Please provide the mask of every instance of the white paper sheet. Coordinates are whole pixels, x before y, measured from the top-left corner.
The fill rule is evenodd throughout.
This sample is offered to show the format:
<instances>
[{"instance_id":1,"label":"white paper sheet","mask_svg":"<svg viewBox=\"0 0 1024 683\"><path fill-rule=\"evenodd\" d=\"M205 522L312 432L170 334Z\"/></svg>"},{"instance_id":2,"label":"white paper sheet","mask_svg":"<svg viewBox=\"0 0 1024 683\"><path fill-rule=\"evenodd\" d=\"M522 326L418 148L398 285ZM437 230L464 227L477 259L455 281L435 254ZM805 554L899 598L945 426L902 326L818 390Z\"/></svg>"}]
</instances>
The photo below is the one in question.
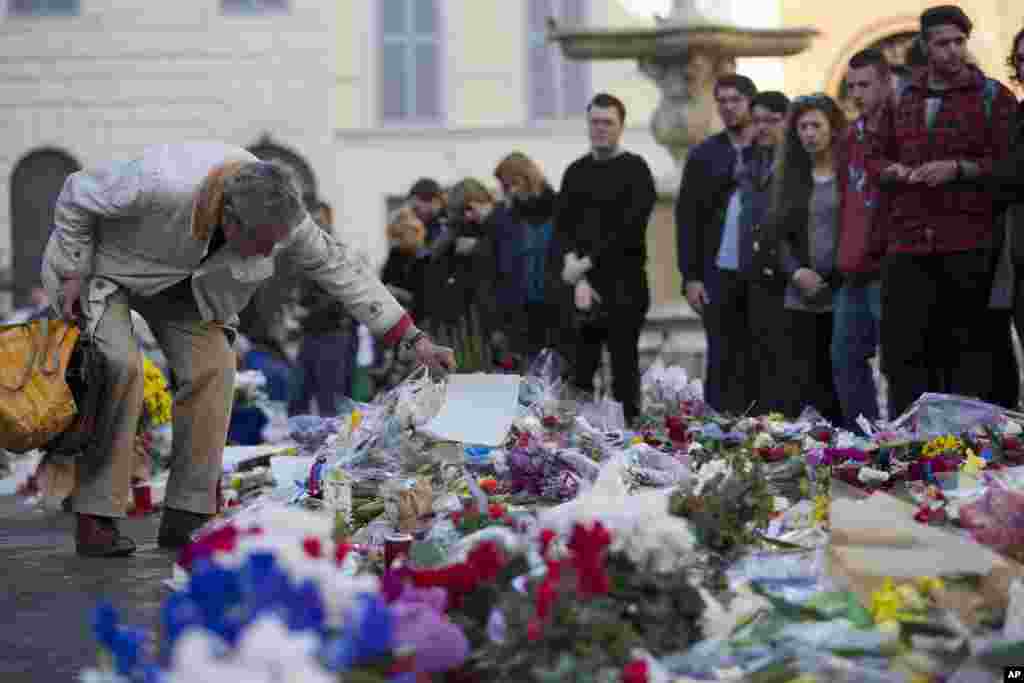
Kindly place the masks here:
<instances>
[{"instance_id":1,"label":"white paper sheet","mask_svg":"<svg viewBox=\"0 0 1024 683\"><path fill-rule=\"evenodd\" d=\"M436 416L419 429L434 439L460 442L466 444L495 447L503 443L518 413L518 399L521 377L517 375L477 374L452 374L448 379L445 398L440 411Z\"/></svg>"}]
</instances>

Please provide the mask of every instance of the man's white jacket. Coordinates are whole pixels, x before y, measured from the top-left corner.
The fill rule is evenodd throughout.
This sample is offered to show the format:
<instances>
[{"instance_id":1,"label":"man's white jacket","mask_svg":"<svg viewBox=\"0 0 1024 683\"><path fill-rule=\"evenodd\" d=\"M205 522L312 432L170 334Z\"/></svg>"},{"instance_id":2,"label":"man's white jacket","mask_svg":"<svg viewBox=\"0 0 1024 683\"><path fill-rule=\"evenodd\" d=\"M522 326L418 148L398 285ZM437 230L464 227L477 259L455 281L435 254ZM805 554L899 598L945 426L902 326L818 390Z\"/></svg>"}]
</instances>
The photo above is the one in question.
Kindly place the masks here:
<instances>
[{"instance_id":1,"label":"man's white jacket","mask_svg":"<svg viewBox=\"0 0 1024 683\"><path fill-rule=\"evenodd\" d=\"M274 273L275 258L289 259L344 304L350 312L376 336L395 342L412 324L404 310L378 278L364 256L319 228L307 215L270 257L243 258L227 243L205 261L213 226L196 226L205 216L199 209L204 181L216 168L233 161L256 161L256 156L241 148L213 141L152 146L144 150L136 160L112 163L70 174L55 205L53 230L43 257L42 280L53 302L60 302L60 279L77 275L88 279L80 302L92 331L101 318L107 298L119 288L146 298L189 278L202 319L229 327L236 324L238 316L259 286Z\"/></svg>"}]
</instances>

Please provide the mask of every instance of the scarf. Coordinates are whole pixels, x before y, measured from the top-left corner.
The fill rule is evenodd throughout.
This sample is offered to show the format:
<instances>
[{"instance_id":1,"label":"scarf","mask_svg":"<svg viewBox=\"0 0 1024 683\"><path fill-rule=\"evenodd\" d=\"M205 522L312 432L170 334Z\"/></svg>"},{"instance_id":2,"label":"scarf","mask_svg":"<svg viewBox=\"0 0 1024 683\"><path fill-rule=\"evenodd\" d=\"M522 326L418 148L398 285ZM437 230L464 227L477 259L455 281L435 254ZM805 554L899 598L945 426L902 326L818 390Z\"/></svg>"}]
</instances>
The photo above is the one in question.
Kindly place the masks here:
<instances>
[{"instance_id":1,"label":"scarf","mask_svg":"<svg viewBox=\"0 0 1024 683\"><path fill-rule=\"evenodd\" d=\"M246 161L227 161L211 169L201 184L196 195L193 207L191 221L191 235L196 241L206 242L210 239L216 227L222 224L224 205L224 188L227 179L236 174Z\"/></svg>"}]
</instances>

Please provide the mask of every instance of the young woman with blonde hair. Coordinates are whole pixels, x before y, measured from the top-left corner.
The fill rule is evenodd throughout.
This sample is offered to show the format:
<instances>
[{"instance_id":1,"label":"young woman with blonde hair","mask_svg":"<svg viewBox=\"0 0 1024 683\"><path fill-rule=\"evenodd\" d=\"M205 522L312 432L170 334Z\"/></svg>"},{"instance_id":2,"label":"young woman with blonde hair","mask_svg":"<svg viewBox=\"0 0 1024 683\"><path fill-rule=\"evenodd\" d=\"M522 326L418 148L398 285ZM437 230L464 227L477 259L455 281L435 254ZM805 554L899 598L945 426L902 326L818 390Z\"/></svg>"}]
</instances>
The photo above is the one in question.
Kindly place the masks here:
<instances>
[{"instance_id":1,"label":"young woman with blonde hair","mask_svg":"<svg viewBox=\"0 0 1024 683\"><path fill-rule=\"evenodd\" d=\"M561 280L560 271L565 251L554 239L554 213L557 196L536 162L521 151L513 151L497 164L494 174L504 193L508 210L507 231L496 236L496 253L498 264L498 296L513 323L510 330L514 345L528 360L545 348L554 348L569 360L574 346L573 332L574 328L572 292Z\"/></svg>"}]
</instances>

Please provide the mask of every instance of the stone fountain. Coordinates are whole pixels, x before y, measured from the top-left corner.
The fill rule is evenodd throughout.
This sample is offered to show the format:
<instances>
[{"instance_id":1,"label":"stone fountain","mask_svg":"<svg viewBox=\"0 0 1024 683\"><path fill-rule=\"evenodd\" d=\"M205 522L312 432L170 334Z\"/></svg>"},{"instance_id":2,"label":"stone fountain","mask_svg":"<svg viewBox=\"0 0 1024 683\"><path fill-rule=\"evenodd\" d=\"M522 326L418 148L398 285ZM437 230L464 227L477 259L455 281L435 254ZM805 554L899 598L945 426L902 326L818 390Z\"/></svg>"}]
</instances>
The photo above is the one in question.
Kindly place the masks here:
<instances>
[{"instance_id":1,"label":"stone fountain","mask_svg":"<svg viewBox=\"0 0 1024 683\"><path fill-rule=\"evenodd\" d=\"M713 84L719 76L736 71L736 57L778 57L794 55L807 50L818 31L811 28L775 29L744 28L705 16L698 10L695 0L675 0L669 17L655 17L655 26L647 28L598 28L586 26L561 26L548 19L548 38L559 44L566 58L581 60L636 60L640 71L657 85L662 96L650 122L654 138L669 151L676 164L673 172L658 180L659 199L648 230L649 275L654 303L641 344L642 357L648 362L659 355L668 363L685 365L692 374L703 376L704 339L700 321L681 295L681 282L676 259L676 235L673 208L688 149L721 128L714 101Z\"/></svg>"}]
</instances>

